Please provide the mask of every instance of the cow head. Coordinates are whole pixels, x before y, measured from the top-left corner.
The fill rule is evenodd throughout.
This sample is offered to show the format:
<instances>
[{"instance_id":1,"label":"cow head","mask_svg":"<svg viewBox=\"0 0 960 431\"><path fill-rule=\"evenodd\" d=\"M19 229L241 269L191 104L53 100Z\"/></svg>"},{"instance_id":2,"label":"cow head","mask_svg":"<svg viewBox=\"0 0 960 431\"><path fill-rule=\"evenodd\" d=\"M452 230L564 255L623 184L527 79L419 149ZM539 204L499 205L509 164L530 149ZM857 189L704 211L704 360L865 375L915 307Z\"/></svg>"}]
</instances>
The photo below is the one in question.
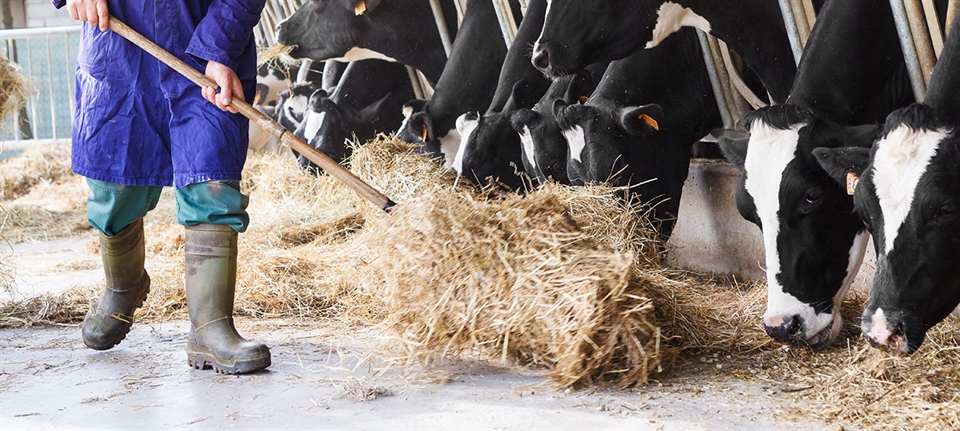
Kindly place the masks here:
<instances>
[{"instance_id":1,"label":"cow head","mask_svg":"<svg viewBox=\"0 0 960 431\"><path fill-rule=\"evenodd\" d=\"M817 147L869 146L879 131L875 126L844 127L819 118L804 109L788 103L755 111L745 119L751 136L746 140L721 139L721 148L728 159L741 170L736 196L736 203L741 215L762 229L765 250L768 292L767 309L763 317L764 330L773 338L784 341L797 340L818 348L837 338L841 327L840 304L859 269L868 236L853 207L853 200L821 167L812 152Z\"/></svg>"},{"instance_id":2,"label":"cow head","mask_svg":"<svg viewBox=\"0 0 960 431\"><path fill-rule=\"evenodd\" d=\"M307 0L296 12L278 25L277 32L278 43L292 48L287 54L294 58L307 58L319 61L334 59L349 61L378 58L392 60L377 50L376 41L371 46L372 29L389 25L385 21L391 19L391 15L396 15L396 11L380 10L381 0ZM380 33L380 37L387 38L392 35Z\"/></svg>"},{"instance_id":3,"label":"cow head","mask_svg":"<svg viewBox=\"0 0 960 431\"><path fill-rule=\"evenodd\" d=\"M577 104L567 105L562 99L554 103L554 114L568 145L568 170L571 178L576 178L576 184L601 183L608 183L615 186L627 186L631 180L631 173L643 168L630 165L630 146L639 146L638 140L643 140L648 134L656 131L656 125L662 115L660 107L654 104L637 107L624 107L612 101L594 99L587 104Z\"/></svg>"},{"instance_id":4,"label":"cow head","mask_svg":"<svg viewBox=\"0 0 960 431\"><path fill-rule=\"evenodd\" d=\"M441 127L428 110L427 101L415 99L406 103L403 108L404 119L398 132L398 137L403 141L416 144L422 144L420 150L422 154L441 163L445 167L451 170L455 155L460 147L461 137L457 129L453 127Z\"/></svg>"},{"instance_id":5,"label":"cow head","mask_svg":"<svg viewBox=\"0 0 960 431\"><path fill-rule=\"evenodd\" d=\"M304 115L308 108L309 102L312 96L318 89L316 83L311 82L295 84L286 90L280 92L276 111L277 121L289 131L294 131L299 127ZM323 92L322 97L327 97L326 92Z\"/></svg>"},{"instance_id":6,"label":"cow head","mask_svg":"<svg viewBox=\"0 0 960 431\"><path fill-rule=\"evenodd\" d=\"M913 352L921 345L929 328L941 321L960 303L960 167L957 128L937 116L935 111L923 104L915 104L890 113L881 136L870 151L843 152L831 149L818 149L817 154L821 162L837 181L847 182L849 178L859 178L854 195L857 210L872 234L877 255L877 265L868 303L862 315L862 333L872 344L900 352Z\"/></svg>"},{"instance_id":7,"label":"cow head","mask_svg":"<svg viewBox=\"0 0 960 431\"><path fill-rule=\"evenodd\" d=\"M575 72L594 62L623 58L641 49L655 46L667 36L683 26L694 26L710 32L710 25L706 20L675 2L663 0L549 0L544 25L539 38L535 44L532 60L533 65L550 77L556 77Z\"/></svg>"},{"instance_id":8,"label":"cow head","mask_svg":"<svg viewBox=\"0 0 960 431\"><path fill-rule=\"evenodd\" d=\"M471 180L477 180L481 185L492 179L496 179L501 184L518 191L522 184L521 178L516 175L517 170L525 166L521 159L520 138L511 126L511 114L519 109L530 109L541 96L532 84L522 79L512 86L510 95L499 112L491 112L481 116L468 113L457 118L457 128L461 136L461 143L456 156L453 168L459 173L464 174Z\"/></svg>"}]
</instances>

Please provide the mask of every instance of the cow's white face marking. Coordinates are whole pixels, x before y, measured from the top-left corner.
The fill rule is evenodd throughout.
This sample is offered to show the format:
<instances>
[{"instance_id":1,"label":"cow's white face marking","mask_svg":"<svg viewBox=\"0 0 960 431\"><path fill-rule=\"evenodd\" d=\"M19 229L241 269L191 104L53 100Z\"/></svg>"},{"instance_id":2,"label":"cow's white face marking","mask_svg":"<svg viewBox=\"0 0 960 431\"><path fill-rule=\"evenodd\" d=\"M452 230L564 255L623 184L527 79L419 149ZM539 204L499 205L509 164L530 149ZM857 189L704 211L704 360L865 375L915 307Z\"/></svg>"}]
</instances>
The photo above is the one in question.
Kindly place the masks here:
<instances>
[{"instance_id":1,"label":"cow's white face marking","mask_svg":"<svg viewBox=\"0 0 960 431\"><path fill-rule=\"evenodd\" d=\"M378 52L365 48L353 47L345 53L342 57L330 59L329 60L344 62L348 62L371 59L385 60L392 62L397 62L397 60Z\"/></svg>"},{"instance_id":2,"label":"cow's white face marking","mask_svg":"<svg viewBox=\"0 0 960 431\"><path fill-rule=\"evenodd\" d=\"M462 141L460 133L457 129L451 129L444 136L439 139L440 143L440 149L444 156L443 167L448 169L452 169L455 157L459 153L459 149Z\"/></svg>"},{"instance_id":3,"label":"cow's white face marking","mask_svg":"<svg viewBox=\"0 0 960 431\"><path fill-rule=\"evenodd\" d=\"M909 212L919 181L937 150L940 144L946 137L946 131L917 131L902 124L879 140L873 164L873 179L883 218L883 228L884 236L883 253L890 253L893 249L896 237Z\"/></svg>"},{"instance_id":4,"label":"cow's white face marking","mask_svg":"<svg viewBox=\"0 0 960 431\"><path fill-rule=\"evenodd\" d=\"M563 130L562 133L567 142L568 146L570 150L571 158L582 164L582 153L586 145L584 132L581 126L578 125L574 127L575 128Z\"/></svg>"},{"instance_id":5,"label":"cow's white face marking","mask_svg":"<svg viewBox=\"0 0 960 431\"><path fill-rule=\"evenodd\" d=\"M777 277L780 272L780 263L777 242L780 224L778 215L779 207L779 194L783 174L788 164L794 159L799 140L799 130L805 124L798 124L786 130L774 128L760 120L752 125L744 168L746 172L745 189L753 199L761 225L764 242L768 291L768 304L763 319L766 326L779 326L785 316L800 315L806 323L813 323L817 318L813 308L791 295L785 292Z\"/></svg>"},{"instance_id":6,"label":"cow's white face marking","mask_svg":"<svg viewBox=\"0 0 960 431\"><path fill-rule=\"evenodd\" d=\"M528 126L524 125L523 129L523 133L520 133L520 138L524 157L527 159L529 165L533 167L536 171L540 169L537 163L535 151L534 140Z\"/></svg>"},{"instance_id":7,"label":"cow's white face marking","mask_svg":"<svg viewBox=\"0 0 960 431\"><path fill-rule=\"evenodd\" d=\"M671 2L664 2L658 11L658 18L654 29L652 39L646 44L645 48L649 49L657 46L668 36L679 30L682 27L693 27L698 28L709 34L712 25L704 18L695 13L690 8L685 8L678 4Z\"/></svg>"},{"instance_id":8,"label":"cow's white face marking","mask_svg":"<svg viewBox=\"0 0 960 431\"><path fill-rule=\"evenodd\" d=\"M451 167L455 171L459 174L462 174L463 157L469 147L471 146L472 142L471 136L479 124L479 118L476 120L467 120L466 117L469 114L464 114L456 119L456 128L459 133L461 142Z\"/></svg>"},{"instance_id":9,"label":"cow's white face marking","mask_svg":"<svg viewBox=\"0 0 960 431\"><path fill-rule=\"evenodd\" d=\"M303 95L294 96L283 102L282 110L284 111L285 115L290 121L299 126L300 121L298 121L296 117L304 115L307 109L308 97Z\"/></svg>"},{"instance_id":10,"label":"cow's white face marking","mask_svg":"<svg viewBox=\"0 0 960 431\"><path fill-rule=\"evenodd\" d=\"M315 138L325 119L326 112L320 112L310 111L305 114L304 122L303 120L304 137L307 142L311 142Z\"/></svg>"}]
</instances>

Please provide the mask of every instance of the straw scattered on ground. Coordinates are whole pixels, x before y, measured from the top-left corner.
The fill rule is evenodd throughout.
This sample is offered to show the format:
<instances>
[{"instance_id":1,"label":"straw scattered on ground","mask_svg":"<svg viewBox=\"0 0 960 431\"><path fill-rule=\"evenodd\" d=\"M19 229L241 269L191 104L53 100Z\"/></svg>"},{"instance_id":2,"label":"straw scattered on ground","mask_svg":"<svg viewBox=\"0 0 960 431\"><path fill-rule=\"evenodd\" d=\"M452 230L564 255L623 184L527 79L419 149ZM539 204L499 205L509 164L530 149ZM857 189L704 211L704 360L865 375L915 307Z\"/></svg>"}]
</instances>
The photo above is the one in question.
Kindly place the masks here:
<instances>
[{"instance_id":1,"label":"straw scattered on ground","mask_svg":"<svg viewBox=\"0 0 960 431\"><path fill-rule=\"evenodd\" d=\"M411 146L383 137L354 152L353 171L399 203L395 212L388 216L329 177L302 174L292 159L269 154L250 154L242 187L251 195L251 227L240 238L240 264L237 309L242 316L311 320L331 318L347 325L380 328L394 360L429 364L439 359L479 359L499 365L534 364L548 368L555 385L576 387L604 383L630 388L649 379L665 380L691 374L731 376L764 385L776 399L802 406L784 415L875 429L960 429L960 319L952 317L932 329L922 348L912 356L896 356L872 348L862 341L856 323L865 298L857 295L844 302L845 327L837 346L821 351L769 341L758 324L765 304L765 287L759 283L736 284L661 265L661 245L651 239L636 209L615 199L616 191L606 188L572 189L553 185L524 196L493 199L460 183L450 173L414 154ZM68 165L68 157L22 160L25 156L0 163L0 184L26 184L3 188L4 235L8 241L32 240L80 233L95 238L93 230L79 230L83 223L83 183L54 172L67 172L50 161ZM140 320L186 319L182 287L183 228L175 224L172 194L166 190L157 209L146 218L148 260L155 286L147 305L137 313ZM95 285L0 306L0 326L22 326L40 323L77 324L100 288ZM61 216L41 216L56 209ZM96 258L95 248L83 259ZM7 175L17 169L18 180Z\"/></svg>"}]
</instances>

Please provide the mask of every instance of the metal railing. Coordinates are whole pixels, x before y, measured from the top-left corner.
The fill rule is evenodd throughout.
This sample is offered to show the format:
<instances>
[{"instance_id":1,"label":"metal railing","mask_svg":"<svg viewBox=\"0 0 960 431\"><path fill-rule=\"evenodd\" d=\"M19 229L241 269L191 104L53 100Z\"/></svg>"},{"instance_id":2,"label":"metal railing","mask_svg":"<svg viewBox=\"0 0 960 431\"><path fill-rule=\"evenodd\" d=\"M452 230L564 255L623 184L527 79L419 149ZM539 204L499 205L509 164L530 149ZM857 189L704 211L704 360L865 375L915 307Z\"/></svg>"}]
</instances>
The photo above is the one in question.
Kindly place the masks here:
<instances>
[{"instance_id":1,"label":"metal railing","mask_svg":"<svg viewBox=\"0 0 960 431\"><path fill-rule=\"evenodd\" d=\"M32 90L26 106L0 125L0 140L6 148L25 145L27 141L70 139L75 86L74 79L81 26L70 26L0 30L0 49L6 57L19 65L23 73L29 77Z\"/></svg>"}]
</instances>

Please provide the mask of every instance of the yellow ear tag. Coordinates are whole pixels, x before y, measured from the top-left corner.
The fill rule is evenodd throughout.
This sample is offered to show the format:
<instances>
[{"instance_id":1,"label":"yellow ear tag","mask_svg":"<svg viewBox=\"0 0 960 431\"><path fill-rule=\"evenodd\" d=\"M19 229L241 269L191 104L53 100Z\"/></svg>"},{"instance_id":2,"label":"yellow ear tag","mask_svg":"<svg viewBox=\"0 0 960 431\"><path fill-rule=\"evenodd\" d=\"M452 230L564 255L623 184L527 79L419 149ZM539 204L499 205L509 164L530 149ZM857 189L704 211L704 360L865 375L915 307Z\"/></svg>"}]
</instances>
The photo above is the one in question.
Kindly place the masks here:
<instances>
[{"instance_id":1,"label":"yellow ear tag","mask_svg":"<svg viewBox=\"0 0 960 431\"><path fill-rule=\"evenodd\" d=\"M846 190L848 195L853 196L860 179L858 176L851 171L848 171L846 177Z\"/></svg>"},{"instance_id":2,"label":"yellow ear tag","mask_svg":"<svg viewBox=\"0 0 960 431\"><path fill-rule=\"evenodd\" d=\"M659 127L658 123L655 119L650 116L646 114L639 114L638 119L646 123L655 130L659 131Z\"/></svg>"},{"instance_id":3,"label":"yellow ear tag","mask_svg":"<svg viewBox=\"0 0 960 431\"><path fill-rule=\"evenodd\" d=\"M359 16L364 14L366 10L366 5L364 1L360 1L355 7L355 16Z\"/></svg>"},{"instance_id":4,"label":"yellow ear tag","mask_svg":"<svg viewBox=\"0 0 960 431\"><path fill-rule=\"evenodd\" d=\"M422 126L421 137L422 141L426 142L428 135L428 130L426 125L424 125Z\"/></svg>"}]
</instances>

